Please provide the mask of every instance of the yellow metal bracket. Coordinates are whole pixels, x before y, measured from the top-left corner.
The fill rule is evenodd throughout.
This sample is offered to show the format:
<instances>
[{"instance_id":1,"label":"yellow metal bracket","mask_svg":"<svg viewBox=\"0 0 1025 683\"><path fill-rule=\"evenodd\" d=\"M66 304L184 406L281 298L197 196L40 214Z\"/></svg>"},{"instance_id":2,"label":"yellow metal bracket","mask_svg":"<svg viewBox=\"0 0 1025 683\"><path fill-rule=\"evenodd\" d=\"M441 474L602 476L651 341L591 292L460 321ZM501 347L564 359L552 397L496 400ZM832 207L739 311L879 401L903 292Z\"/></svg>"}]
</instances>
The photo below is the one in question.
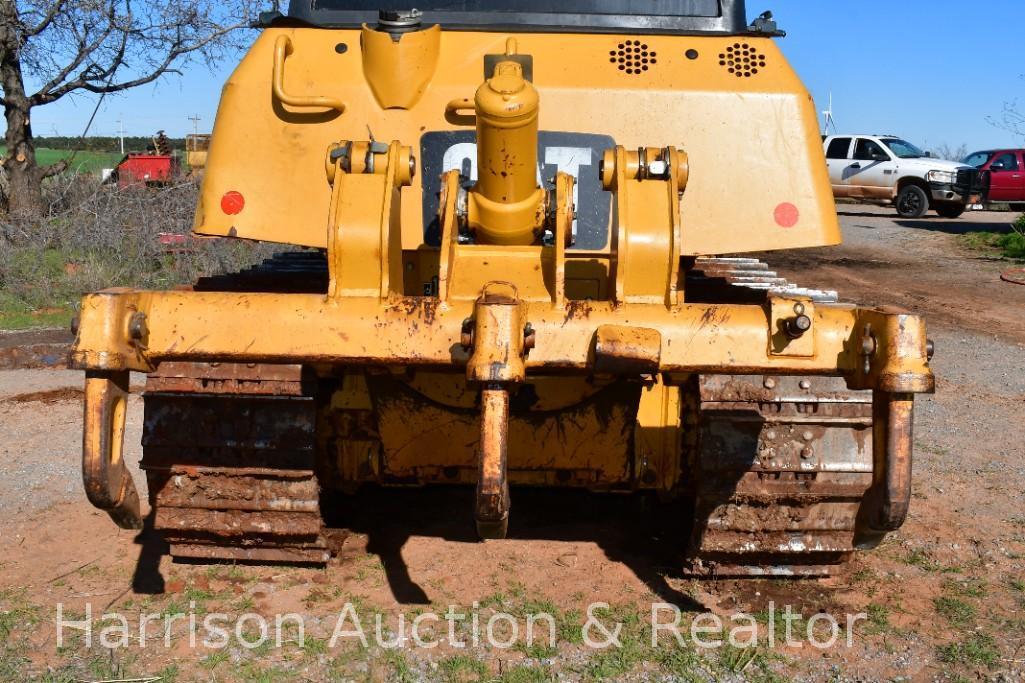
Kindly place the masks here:
<instances>
[{"instance_id":1,"label":"yellow metal bracket","mask_svg":"<svg viewBox=\"0 0 1025 683\"><path fill-rule=\"evenodd\" d=\"M445 302L449 300L453 271L458 243L458 224L457 205L459 200L460 186L460 175L458 171L448 171L442 175L442 186L439 203L439 222L441 226L442 237L439 258L439 272L438 297L440 301Z\"/></svg>"},{"instance_id":2,"label":"yellow metal bracket","mask_svg":"<svg viewBox=\"0 0 1025 683\"><path fill-rule=\"evenodd\" d=\"M381 298L401 294L403 286L401 248L401 188L409 185L416 168L411 150L396 141L388 145L372 142L346 142L333 145L328 149L328 180L333 184L330 211L328 243L328 258L330 275L329 294L331 298L362 296L375 296Z\"/></svg>"},{"instance_id":3,"label":"yellow metal bracket","mask_svg":"<svg viewBox=\"0 0 1025 683\"><path fill-rule=\"evenodd\" d=\"M552 232L552 242L549 246L535 245L510 246L506 245L462 244L460 240L460 213L468 195L462 190L458 171L448 171L442 177L439 213L442 237L439 255L438 298L441 302L476 300L483 286L498 279L515 281L523 301L546 301L561 309L566 306L566 273L567 251L571 238L575 209L573 202L575 179L566 173L557 173L555 180L555 205L549 226Z\"/></svg>"},{"instance_id":4,"label":"yellow metal bracket","mask_svg":"<svg viewBox=\"0 0 1025 683\"><path fill-rule=\"evenodd\" d=\"M480 383L522 383L526 377L526 367L524 359L530 347L526 342L527 335L523 315L523 306L515 286L506 282L491 282L484 287L475 305L473 318L465 323L464 327L473 327L468 338L465 333L461 336L462 345L473 350L467 364L467 380Z\"/></svg>"},{"instance_id":5,"label":"yellow metal bracket","mask_svg":"<svg viewBox=\"0 0 1025 683\"><path fill-rule=\"evenodd\" d=\"M688 184L689 168L686 153L674 148L642 148L634 152L619 146L605 152L600 171L604 188L614 193L614 218L612 232L613 295L615 301L625 303L661 303L673 309L683 303L683 293L680 280L680 263L682 232L680 212L680 195Z\"/></svg>"},{"instance_id":6,"label":"yellow metal bracket","mask_svg":"<svg viewBox=\"0 0 1025 683\"><path fill-rule=\"evenodd\" d=\"M929 367L929 360L932 355L932 346L927 337L924 322L920 317L899 309L884 308L880 309L857 309L857 316L848 350L851 356L858 359L848 380L850 388L873 389L893 394L933 393L935 386L934 376Z\"/></svg>"},{"instance_id":7,"label":"yellow metal bracket","mask_svg":"<svg viewBox=\"0 0 1025 683\"><path fill-rule=\"evenodd\" d=\"M778 356L811 357L815 356L815 342L816 332L814 303L809 299L770 296L767 303L769 310L769 354Z\"/></svg>"},{"instance_id":8,"label":"yellow metal bracket","mask_svg":"<svg viewBox=\"0 0 1025 683\"><path fill-rule=\"evenodd\" d=\"M147 373L157 366L147 358L149 339L149 319L146 311L152 294L148 292L117 288L112 288L84 297L77 321L75 343L69 357L69 364L73 367L100 370L124 370L129 368Z\"/></svg>"},{"instance_id":9,"label":"yellow metal bracket","mask_svg":"<svg viewBox=\"0 0 1025 683\"><path fill-rule=\"evenodd\" d=\"M554 217L554 258L551 263L551 268L553 276L551 288L552 294L552 303L559 308L564 308L566 301L565 283L566 277L566 249L572 238L572 229L576 208L573 203L575 178L568 174L559 171L555 178L555 189L556 203Z\"/></svg>"}]
</instances>

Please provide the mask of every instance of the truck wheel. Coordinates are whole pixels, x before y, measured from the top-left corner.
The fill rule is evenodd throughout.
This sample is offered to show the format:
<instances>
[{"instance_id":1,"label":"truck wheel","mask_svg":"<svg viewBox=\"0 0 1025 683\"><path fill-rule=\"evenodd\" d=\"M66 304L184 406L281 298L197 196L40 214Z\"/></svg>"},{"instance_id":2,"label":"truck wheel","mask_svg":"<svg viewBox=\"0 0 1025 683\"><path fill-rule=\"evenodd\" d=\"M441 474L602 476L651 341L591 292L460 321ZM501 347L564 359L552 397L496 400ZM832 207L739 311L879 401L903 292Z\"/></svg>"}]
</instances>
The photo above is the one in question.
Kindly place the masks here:
<instances>
[{"instance_id":1,"label":"truck wheel","mask_svg":"<svg viewBox=\"0 0 1025 683\"><path fill-rule=\"evenodd\" d=\"M899 215L904 218L919 218L925 215L929 208L929 201L926 192L920 187L916 185L907 185L899 193L896 200L896 208Z\"/></svg>"},{"instance_id":2,"label":"truck wheel","mask_svg":"<svg viewBox=\"0 0 1025 683\"><path fill-rule=\"evenodd\" d=\"M961 216L966 211L966 206L958 203L948 203L944 204L941 204L936 207L937 214L944 218L955 219Z\"/></svg>"}]
</instances>

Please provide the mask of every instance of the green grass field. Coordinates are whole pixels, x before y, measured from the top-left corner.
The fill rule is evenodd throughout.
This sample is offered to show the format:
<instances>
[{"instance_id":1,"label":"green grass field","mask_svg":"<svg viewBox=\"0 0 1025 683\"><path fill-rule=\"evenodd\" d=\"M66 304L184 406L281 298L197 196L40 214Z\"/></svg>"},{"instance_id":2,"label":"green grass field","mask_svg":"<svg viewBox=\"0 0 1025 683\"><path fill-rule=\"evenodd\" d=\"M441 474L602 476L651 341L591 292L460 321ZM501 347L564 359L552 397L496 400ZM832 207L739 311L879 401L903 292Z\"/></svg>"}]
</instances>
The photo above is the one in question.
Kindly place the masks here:
<instances>
[{"instance_id":1,"label":"green grass field","mask_svg":"<svg viewBox=\"0 0 1025 683\"><path fill-rule=\"evenodd\" d=\"M1014 224L1011 232L1006 233L986 232L972 232L961 236L963 243L970 248L982 251L996 251L1005 258L1025 261L1025 215L1022 215Z\"/></svg>"},{"instance_id":2,"label":"green grass field","mask_svg":"<svg viewBox=\"0 0 1025 683\"><path fill-rule=\"evenodd\" d=\"M39 311L24 312L16 310L5 310L0 307L0 330L7 331L16 331L40 328L68 328L75 311L70 309L60 308L43 309Z\"/></svg>"},{"instance_id":3,"label":"green grass field","mask_svg":"<svg viewBox=\"0 0 1025 683\"><path fill-rule=\"evenodd\" d=\"M71 169L83 173L98 173L104 168L114 168L123 156L118 153L80 151L74 154ZM61 150L45 148L38 148L37 153L37 163L44 166L52 164L71 156L72 152L68 150ZM6 154L6 147L0 144L0 154Z\"/></svg>"}]
</instances>

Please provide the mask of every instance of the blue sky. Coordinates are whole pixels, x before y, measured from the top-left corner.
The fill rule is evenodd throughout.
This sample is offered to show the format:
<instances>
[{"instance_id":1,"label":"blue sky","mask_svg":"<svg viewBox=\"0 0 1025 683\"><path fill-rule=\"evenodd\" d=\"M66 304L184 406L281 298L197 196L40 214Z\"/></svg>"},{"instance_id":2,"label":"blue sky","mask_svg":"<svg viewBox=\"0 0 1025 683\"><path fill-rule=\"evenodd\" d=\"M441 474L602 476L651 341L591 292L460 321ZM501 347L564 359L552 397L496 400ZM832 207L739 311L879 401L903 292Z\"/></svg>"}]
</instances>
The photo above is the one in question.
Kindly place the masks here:
<instances>
[{"instance_id":1,"label":"blue sky","mask_svg":"<svg viewBox=\"0 0 1025 683\"><path fill-rule=\"evenodd\" d=\"M1022 56L1025 45L1025 0L748 0L749 16L771 8L789 36L781 41L781 46L823 110L832 91L834 116L841 132L894 133L925 147L968 145L971 149L1022 145L1025 140L990 123L988 119L999 120L1005 103L1018 101L1025 111L1025 60ZM127 134L149 135L161 128L176 136L193 130L188 116L200 115L200 132L211 128L221 85L234 64L228 61L213 69L196 64L182 76L169 76L158 84L104 100L91 133L98 135L116 135L122 115ZM95 96L82 96L35 110L34 129L37 135L80 135L96 103Z\"/></svg>"}]
</instances>

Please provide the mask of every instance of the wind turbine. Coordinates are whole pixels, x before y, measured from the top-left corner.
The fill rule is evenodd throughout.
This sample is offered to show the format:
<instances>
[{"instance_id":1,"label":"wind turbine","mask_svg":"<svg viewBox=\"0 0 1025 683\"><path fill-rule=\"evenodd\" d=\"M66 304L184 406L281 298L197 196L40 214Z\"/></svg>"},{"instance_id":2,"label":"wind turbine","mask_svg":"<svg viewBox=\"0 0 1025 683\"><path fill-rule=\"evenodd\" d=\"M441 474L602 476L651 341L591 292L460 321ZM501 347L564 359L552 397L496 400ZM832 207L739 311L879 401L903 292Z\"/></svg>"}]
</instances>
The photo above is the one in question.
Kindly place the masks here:
<instances>
[{"instance_id":1,"label":"wind turbine","mask_svg":"<svg viewBox=\"0 0 1025 683\"><path fill-rule=\"evenodd\" d=\"M832 94L830 91L829 96L829 104L827 109L822 112L824 119L823 126L824 128L823 133L828 135L830 127L832 127L834 133L839 133L833 117L833 109Z\"/></svg>"}]
</instances>

